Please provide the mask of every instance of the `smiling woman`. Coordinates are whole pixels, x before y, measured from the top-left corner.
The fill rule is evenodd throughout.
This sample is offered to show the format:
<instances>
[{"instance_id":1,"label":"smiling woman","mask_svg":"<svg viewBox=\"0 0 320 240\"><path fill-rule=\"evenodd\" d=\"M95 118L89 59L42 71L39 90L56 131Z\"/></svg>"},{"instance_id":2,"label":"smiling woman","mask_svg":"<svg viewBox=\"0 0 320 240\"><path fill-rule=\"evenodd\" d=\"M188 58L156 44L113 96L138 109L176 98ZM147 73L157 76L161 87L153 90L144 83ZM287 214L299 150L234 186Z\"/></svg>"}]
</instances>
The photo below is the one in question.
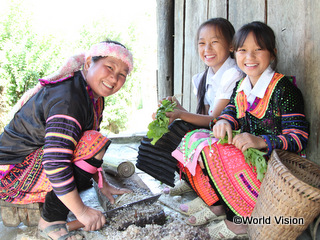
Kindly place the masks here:
<instances>
[{"instance_id":1,"label":"smiling woman","mask_svg":"<svg viewBox=\"0 0 320 240\"><path fill-rule=\"evenodd\" d=\"M104 215L99 211L85 205L80 198L79 192L91 186L91 177L97 182L101 192L113 203L114 201L113 195L131 192L127 189L119 189L109 184L101 173L102 158L110 143L109 139L104 136L99 132L104 108L104 98L116 93L123 85L127 76L133 69L133 58L131 52L118 42L112 41L106 41L97 44L83 54L73 56L55 73L41 80L31 93L25 96L29 97L21 101L21 107L0 136L0 179L0 199L13 204L28 204L36 202L44 203L38 228L41 236L57 240L61 236L72 236L72 233L68 233L65 225L68 214L70 210L83 225L86 231L100 229L106 221ZM81 70L84 63L85 69Z\"/></svg>"},{"instance_id":2,"label":"smiling woman","mask_svg":"<svg viewBox=\"0 0 320 240\"><path fill-rule=\"evenodd\" d=\"M95 62L90 60L87 61L84 67L84 74L87 80L87 83L91 85L94 97L97 98L103 96L109 96L115 93L122 87L125 82L127 75L128 69L127 71L127 66L123 62L112 57L106 57L108 58L103 58ZM88 69L90 73L87 74Z\"/></svg>"}]
</instances>

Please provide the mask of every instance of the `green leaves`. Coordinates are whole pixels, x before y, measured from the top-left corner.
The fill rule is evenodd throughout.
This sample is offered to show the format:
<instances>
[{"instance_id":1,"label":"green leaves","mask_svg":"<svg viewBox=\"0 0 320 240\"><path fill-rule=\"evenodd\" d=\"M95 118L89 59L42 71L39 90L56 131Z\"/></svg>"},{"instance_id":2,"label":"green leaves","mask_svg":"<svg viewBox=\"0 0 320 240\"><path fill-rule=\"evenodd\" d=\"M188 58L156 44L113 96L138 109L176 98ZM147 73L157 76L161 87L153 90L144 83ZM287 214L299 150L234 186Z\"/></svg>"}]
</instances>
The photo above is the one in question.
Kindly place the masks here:
<instances>
[{"instance_id":1,"label":"green leaves","mask_svg":"<svg viewBox=\"0 0 320 240\"><path fill-rule=\"evenodd\" d=\"M154 145L162 136L164 134L168 132L169 118L165 115L167 111L168 112L172 112L176 106L176 102L172 102L168 100L163 100L161 105L157 110L156 115L156 119L149 124L148 127L147 137L150 139L154 139L150 143Z\"/></svg>"},{"instance_id":2,"label":"green leaves","mask_svg":"<svg viewBox=\"0 0 320 240\"><path fill-rule=\"evenodd\" d=\"M265 159L264 156L267 153L259 151L258 149L250 148L243 152L247 163L252 167L256 167L257 177L260 181L262 181L264 177L267 170L267 164Z\"/></svg>"},{"instance_id":3,"label":"green leaves","mask_svg":"<svg viewBox=\"0 0 320 240\"><path fill-rule=\"evenodd\" d=\"M228 144L228 137L226 134L225 138L222 139L221 137L220 140L216 143L219 144ZM232 138L238 134L240 133L240 129L238 130L233 130L232 133Z\"/></svg>"},{"instance_id":4,"label":"green leaves","mask_svg":"<svg viewBox=\"0 0 320 240\"><path fill-rule=\"evenodd\" d=\"M246 161L254 171L256 171L258 180L262 181L264 177L267 170L267 164L264 156L266 153L254 148L249 148L244 152L244 156ZM224 139L220 139L217 143L218 144L227 144L228 142L228 136L226 135ZM240 133L240 129L236 131L234 129L232 133L233 137ZM255 166L255 170L254 168Z\"/></svg>"}]
</instances>

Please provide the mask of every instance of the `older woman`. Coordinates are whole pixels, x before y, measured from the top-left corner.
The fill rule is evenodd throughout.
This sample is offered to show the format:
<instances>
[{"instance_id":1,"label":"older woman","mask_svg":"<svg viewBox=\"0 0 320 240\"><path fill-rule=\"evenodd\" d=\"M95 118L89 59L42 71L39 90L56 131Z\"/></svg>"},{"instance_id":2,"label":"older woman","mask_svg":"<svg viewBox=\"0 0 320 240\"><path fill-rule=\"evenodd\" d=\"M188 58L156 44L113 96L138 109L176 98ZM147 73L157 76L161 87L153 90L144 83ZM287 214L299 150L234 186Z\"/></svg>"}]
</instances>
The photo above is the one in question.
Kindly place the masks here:
<instances>
[{"instance_id":1,"label":"older woman","mask_svg":"<svg viewBox=\"0 0 320 240\"><path fill-rule=\"evenodd\" d=\"M59 239L62 235L64 239L75 239L72 233L68 233L65 225L68 213L72 211L78 220L85 226L83 230L95 230L101 228L105 223L105 217L101 212L84 205L79 195L79 191L89 186L92 177L98 182L102 193L108 197L113 204L114 200L111 194L122 194L130 190L124 189L118 189L106 182L101 173L102 157L110 141L98 132L104 106L104 98L117 92L124 85L127 75L133 70L133 61L131 53L120 43L112 41L105 41L92 46L90 50L84 53L71 57L59 71L45 79L40 79L40 84L26 94L19 103L19 109L0 137L0 162L1 166L0 199L15 204L26 204L36 202L44 202L42 214L38 227L41 235L50 239Z\"/></svg>"}]
</instances>

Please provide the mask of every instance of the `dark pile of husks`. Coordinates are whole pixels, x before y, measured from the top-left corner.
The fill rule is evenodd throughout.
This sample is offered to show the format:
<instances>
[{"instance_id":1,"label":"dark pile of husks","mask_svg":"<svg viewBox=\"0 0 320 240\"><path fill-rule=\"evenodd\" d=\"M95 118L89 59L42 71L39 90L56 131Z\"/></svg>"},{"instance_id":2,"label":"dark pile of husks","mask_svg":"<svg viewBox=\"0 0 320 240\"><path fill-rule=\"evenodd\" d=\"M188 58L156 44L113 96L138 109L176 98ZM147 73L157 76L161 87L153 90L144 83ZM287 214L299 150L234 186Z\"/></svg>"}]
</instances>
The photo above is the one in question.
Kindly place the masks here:
<instances>
[{"instance_id":1,"label":"dark pile of husks","mask_svg":"<svg viewBox=\"0 0 320 240\"><path fill-rule=\"evenodd\" d=\"M166 214L163 205L162 206L159 201L151 204L144 204L134 205L118 211L112 217L107 219L108 222L102 230L93 232L86 232L82 231L81 233L85 235L86 239L106 239L119 240L125 239L136 240L144 240L163 239L172 240L176 239L193 240L199 239L203 240L210 239L204 228L191 226L186 224L181 214L176 212L170 212L170 214ZM119 196L112 208L118 207L128 203L140 200L151 196L138 190L132 193Z\"/></svg>"},{"instance_id":2,"label":"dark pile of husks","mask_svg":"<svg viewBox=\"0 0 320 240\"><path fill-rule=\"evenodd\" d=\"M138 226L134 224L128 226L125 230L119 231L119 225L124 224L111 221L104 228L99 231L91 232L86 232L82 231L81 233L85 235L86 239L105 239L120 240L124 239L137 240L155 240L153 239L170 240L180 239L189 240L209 240L210 236L206 232L204 228L199 227L195 227L187 225L184 221L182 221L179 212L166 217L165 223L160 225L156 224L148 224L144 226ZM121 219L118 220L121 222ZM124 211L128 213L130 212Z\"/></svg>"}]
</instances>

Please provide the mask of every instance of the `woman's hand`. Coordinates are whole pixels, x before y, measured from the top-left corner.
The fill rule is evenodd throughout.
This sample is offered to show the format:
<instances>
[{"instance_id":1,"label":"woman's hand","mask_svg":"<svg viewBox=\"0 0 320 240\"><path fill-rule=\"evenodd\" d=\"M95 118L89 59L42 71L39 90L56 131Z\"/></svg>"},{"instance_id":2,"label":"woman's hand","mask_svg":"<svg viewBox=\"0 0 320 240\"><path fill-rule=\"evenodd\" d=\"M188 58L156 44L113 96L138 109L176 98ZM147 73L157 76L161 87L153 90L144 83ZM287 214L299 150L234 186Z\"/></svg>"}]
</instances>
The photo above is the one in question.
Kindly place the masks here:
<instances>
[{"instance_id":1,"label":"woman's hand","mask_svg":"<svg viewBox=\"0 0 320 240\"><path fill-rule=\"evenodd\" d=\"M264 139L258 136L248 133L240 133L233 138L232 144L233 144L239 149L243 152L245 152L248 148L263 149L267 148L267 144L265 143Z\"/></svg>"},{"instance_id":2,"label":"woman's hand","mask_svg":"<svg viewBox=\"0 0 320 240\"><path fill-rule=\"evenodd\" d=\"M84 225L83 230L88 231L92 231L97 230L102 228L106 222L106 218L105 217L102 213L101 211L91 208L87 206L84 206L83 211L79 214L75 215L77 219L78 220Z\"/></svg>"},{"instance_id":3,"label":"woman's hand","mask_svg":"<svg viewBox=\"0 0 320 240\"><path fill-rule=\"evenodd\" d=\"M100 189L101 193L106 196L109 200L111 204L114 204L115 200L113 196L114 195L120 195L125 193L129 193L133 191L132 190L124 188L118 188L112 185L105 181L104 180L103 188Z\"/></svg>"},{"instance_id":4,"label":"woman's hand","mask_svg":"<svg viewBox=\"0 0 320 240\"><path fill-rule=\"evenodd\" d=\"M215 138L219 138L224 139L227 133L228 139L228 143L231 144L232 144L232 128L230 124L227 120L221 119L216 122L212 130Z\"/></svg>"},{"instance_id":5,"label":"woman's hand","mask_svg":"<svg viewBox=\"0 0 320 240\"><path fill-rule=\"evenodd\" d=\"M91 231L99 229L104 225L106 221L105 217L102 213L102 212L94 209L87 206L83 203L77 190L78 189L74 189L74 190L62 196L59 196L59 198L64 204L76 217L85 227L83 229L86 231Z\"/></svg>"}]
</instances>

